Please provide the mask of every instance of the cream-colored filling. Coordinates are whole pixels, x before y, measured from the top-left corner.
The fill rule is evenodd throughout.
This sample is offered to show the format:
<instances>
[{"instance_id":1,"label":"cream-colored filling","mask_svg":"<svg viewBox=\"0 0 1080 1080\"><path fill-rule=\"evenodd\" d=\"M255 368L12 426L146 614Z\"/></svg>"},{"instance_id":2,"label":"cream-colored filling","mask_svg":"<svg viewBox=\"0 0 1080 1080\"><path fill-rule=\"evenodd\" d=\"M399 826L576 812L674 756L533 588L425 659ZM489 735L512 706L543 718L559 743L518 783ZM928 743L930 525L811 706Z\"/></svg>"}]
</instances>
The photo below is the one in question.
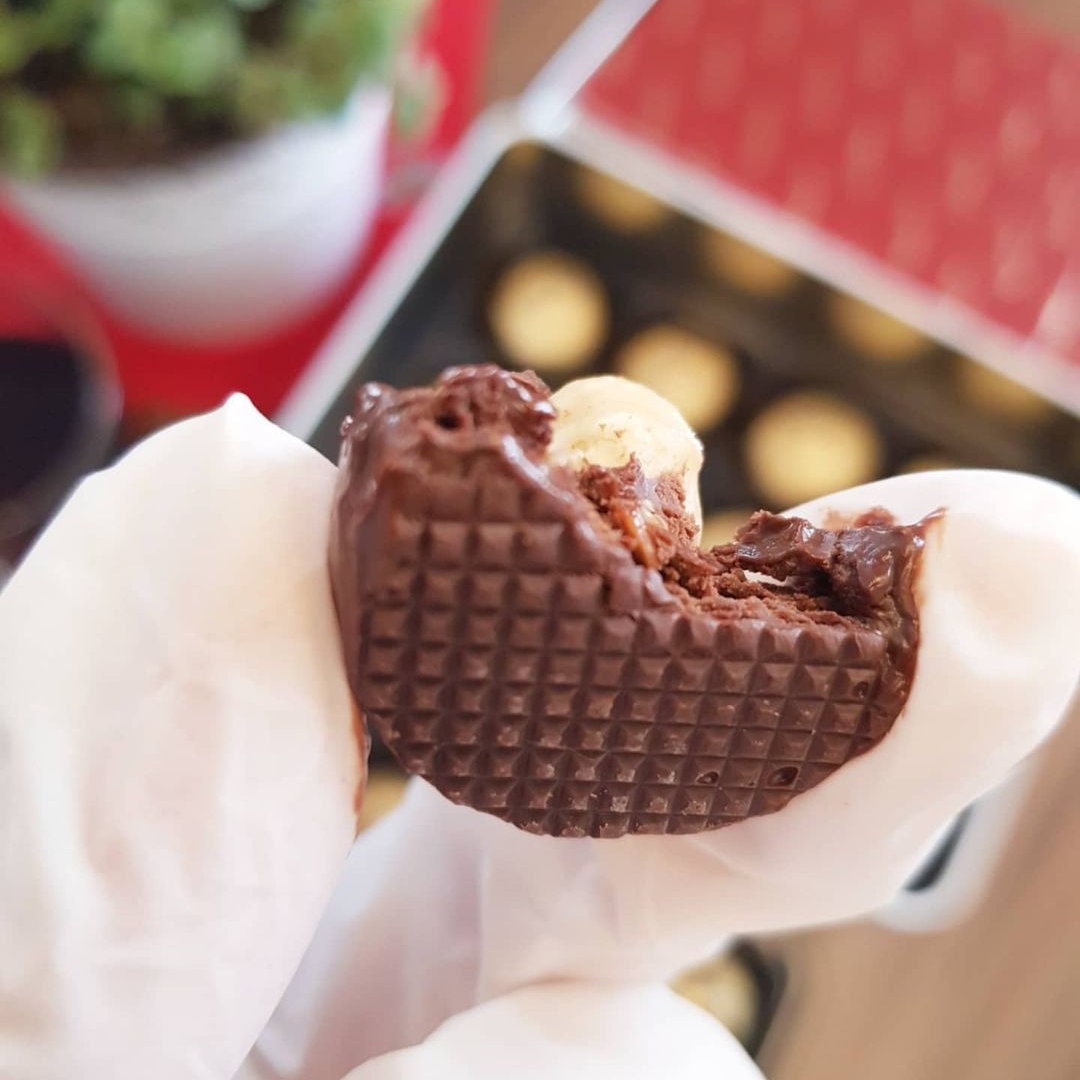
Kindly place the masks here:
<instances>
[{"instance_id":1,"label":"cream-colored filling","mask_svg":"<svg viewBox=\"0 0 1080 1080\"><path fill-rule=\"evenodd\" d=\"M703 459L703 445L675 406L647 387L617 376L605 375L584 378L568 383L552 396L557 412L552 440L548 452L548 461L579 471L588 464L612 468L626 464L634 456L647 477L655 478L672 473L681 479L686 493L686 511L701 528L702 519L699 480Z\"/></svg>"}]
</instances>

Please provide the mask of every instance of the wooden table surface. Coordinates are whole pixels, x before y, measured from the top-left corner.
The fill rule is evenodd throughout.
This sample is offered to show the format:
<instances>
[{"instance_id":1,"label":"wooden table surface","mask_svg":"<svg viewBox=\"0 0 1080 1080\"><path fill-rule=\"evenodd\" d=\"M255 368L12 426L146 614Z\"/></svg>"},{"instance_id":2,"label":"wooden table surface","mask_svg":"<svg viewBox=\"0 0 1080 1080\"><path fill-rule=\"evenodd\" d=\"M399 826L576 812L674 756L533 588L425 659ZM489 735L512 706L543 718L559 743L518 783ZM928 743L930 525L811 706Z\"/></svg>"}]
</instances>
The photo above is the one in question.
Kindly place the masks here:
<instances>
[{"instance_id":1,"label":"wooden table surface","mask_svg":"<svg viewBox=\"0 0 1080 1080\"><path fill-rule=\"evenodd\" d=\"M958 928L927 935L904 934L863 923L791 935L772 943L790 965L791 982L763 1059L770 1080L1080 1080L1080 715L1074 715L1040 757L1038 777L1013 837L979 910ZM491 100L518 92L596 0L502 0L488 74L488 93ZM997 0L1038 20L1056 32L1080 35L1079 0Z\"/></svg>"},{"instance_id":2,"label":"wooden table surface","mask_svg":"<svg viewBox=\"0 0 1080 1080\"><path fill-rule=\"evenodd\" d=\"M763 1061L772 1080L1057 1080L1080 1079L1080 784L1080 718L1074 715L1040 756L1038 777L1015 832L978 911L954 930L924 935L902 934L864 923L794 935L778 943L792 973L792 982Z\"/></svg>"}]
</instances>

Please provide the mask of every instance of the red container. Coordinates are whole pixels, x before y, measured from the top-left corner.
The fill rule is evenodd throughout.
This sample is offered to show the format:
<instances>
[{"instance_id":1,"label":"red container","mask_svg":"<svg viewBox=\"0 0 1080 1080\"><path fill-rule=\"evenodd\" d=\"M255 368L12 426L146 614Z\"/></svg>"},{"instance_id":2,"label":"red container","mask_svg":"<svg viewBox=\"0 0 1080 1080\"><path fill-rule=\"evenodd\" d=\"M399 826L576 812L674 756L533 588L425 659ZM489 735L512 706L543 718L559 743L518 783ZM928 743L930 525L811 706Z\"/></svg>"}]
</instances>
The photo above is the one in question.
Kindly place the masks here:
<instances>
[{"instance_id":1,"label":"red container","mask_svg":"<svg viewBox=\"0 0 1080 1080\"><path fill-rule=\"evenodd\" d=\"M1077 410L1080 404L1080 53L980 2L952 0L660 0L585 85L577 101L585 120L639 153L669 159L713 181L715 213L726 225L842 287L896 312L929 332ZM758 217L737 228L747 200Z\"/></svg>"}]
</instances>

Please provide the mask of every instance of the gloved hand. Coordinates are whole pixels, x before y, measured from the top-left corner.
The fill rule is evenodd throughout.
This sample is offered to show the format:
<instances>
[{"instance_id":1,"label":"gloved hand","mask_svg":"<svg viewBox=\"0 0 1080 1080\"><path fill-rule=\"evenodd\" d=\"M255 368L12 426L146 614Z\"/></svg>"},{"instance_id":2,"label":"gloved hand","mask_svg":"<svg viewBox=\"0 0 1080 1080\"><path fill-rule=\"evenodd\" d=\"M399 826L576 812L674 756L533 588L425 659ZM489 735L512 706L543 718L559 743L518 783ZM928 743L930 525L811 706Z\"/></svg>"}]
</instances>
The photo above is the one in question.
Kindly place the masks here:
<instances>
[{"instance_id":1,"label":"gloved hand","mask_svg":"<svg viewBox=\"0 0 1080 1080\"><path fill-rule=\"evenodd\" d=\"M658 984L731 933L843 918L888 900L950 815L1000 779L1053 729L1075 684L1080 618L1080 499L1050 483L998 474L925 474L825 499L807 513L885 506L909 521L944 504L947 524L926 557L921 603L923 642L910 702L885 742L776 814L701 836L568 840L532 836L448 802L415 781L404 806L359 841L337 883L354 835L364 748L343 674L324 557L334 467L235 399L218 412L156 435L110 471L83 484L0 597L0 1077L15 1079L226 1080L230 1077L323 1080L422 1077L553 1077L758 1076L752 1064L720 1026Z\"/></svg>"}]
</instances>

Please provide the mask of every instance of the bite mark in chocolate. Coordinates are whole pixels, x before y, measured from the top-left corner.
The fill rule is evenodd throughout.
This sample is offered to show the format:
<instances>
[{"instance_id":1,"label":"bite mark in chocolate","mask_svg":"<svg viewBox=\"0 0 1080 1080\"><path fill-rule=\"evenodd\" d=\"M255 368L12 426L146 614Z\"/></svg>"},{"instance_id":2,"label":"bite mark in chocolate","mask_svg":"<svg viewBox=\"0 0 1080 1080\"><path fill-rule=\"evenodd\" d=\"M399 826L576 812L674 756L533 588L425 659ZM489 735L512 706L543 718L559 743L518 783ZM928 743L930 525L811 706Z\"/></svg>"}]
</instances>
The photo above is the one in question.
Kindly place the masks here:
<instances>
[{"instance_id":1,"label":"bite mark in chocolate","mask_svg":"<svg viewBox=\"0 0 1080 1080\"><path fill-rule=\"evenodd\" d=\"M590 466L578 475L543 461L555 413L540 380L490 367L451 369L431 388L404 390L365 386L343 431L342 473L332 529L331 571L352 690L369 721L405 768L427 778L448 798L496 815L530 831L559 835L617 836L637 832L696 832L776 810L885 737L907 699L917 654L918 614L912 590L922 544L922 526L899 526L878 516L847 529L820 530L798 519L756 514L732 544L700 552L678 479L645 477L635 460L616 470Z\"/></svg>"}]
</instances>

